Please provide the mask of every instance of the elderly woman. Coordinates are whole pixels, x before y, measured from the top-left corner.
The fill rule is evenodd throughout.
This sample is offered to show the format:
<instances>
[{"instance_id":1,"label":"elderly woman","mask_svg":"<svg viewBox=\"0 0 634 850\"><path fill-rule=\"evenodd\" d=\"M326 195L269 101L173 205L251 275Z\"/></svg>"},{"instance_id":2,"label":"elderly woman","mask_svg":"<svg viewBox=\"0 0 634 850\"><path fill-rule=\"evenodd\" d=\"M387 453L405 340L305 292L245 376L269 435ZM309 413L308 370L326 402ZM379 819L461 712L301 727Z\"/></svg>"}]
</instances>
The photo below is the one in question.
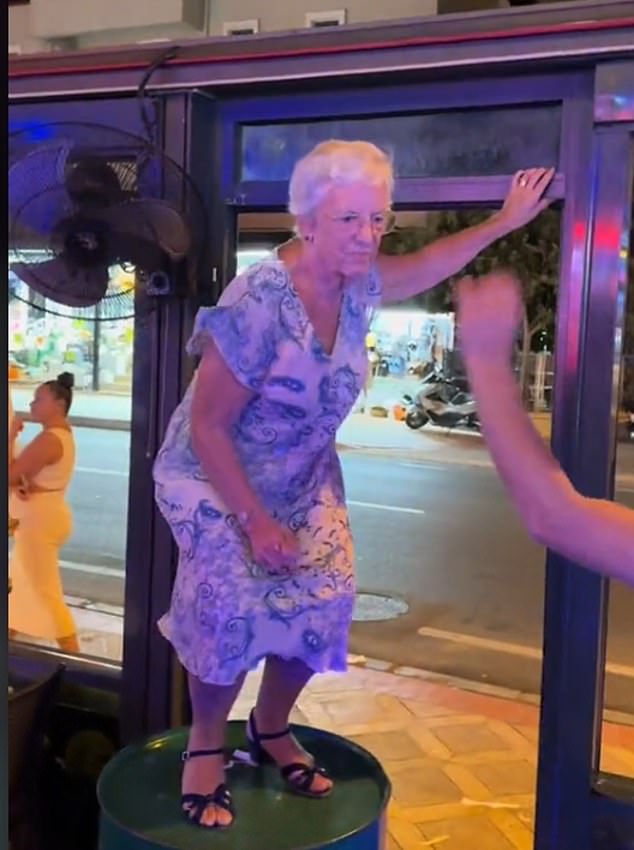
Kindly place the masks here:
<instances>
[{"instance_id":1,"label":"elderly woman","mask_svg":"<svg viewBox=\"0 0 634 850\"><path fill-rule=\"evenodd\" d=\"M328 141L319 145L296 165L290 183L290 211L295 217L298 237L236 278L224 292L217 307L200 309L187 351L202 358L195 376L172 420L155 464L156 498L181 552L171 608L158 624L188 672L193 721L184 760L182 807L191 821L206 827L228 827L235 815L230 793L224 782L222 750L227 716L248 671L267 659L257 701L246 725L253 759L276 762L289 791L317 798L327 796L334 783L297 742L288 726L289 712L314 672L344 671L355 592L352 545L341 471L335 448L335 433L360 393L368 370L365 339L373 311L380 305L405 300L456 273L490 242L531 220L548 203L541 198L553 172L540 168L516 176L502 210L485 222L406 256L379 256L379 246L390 219L393 174L389 157L367 142Z\"/></svg>"}]
</instances>

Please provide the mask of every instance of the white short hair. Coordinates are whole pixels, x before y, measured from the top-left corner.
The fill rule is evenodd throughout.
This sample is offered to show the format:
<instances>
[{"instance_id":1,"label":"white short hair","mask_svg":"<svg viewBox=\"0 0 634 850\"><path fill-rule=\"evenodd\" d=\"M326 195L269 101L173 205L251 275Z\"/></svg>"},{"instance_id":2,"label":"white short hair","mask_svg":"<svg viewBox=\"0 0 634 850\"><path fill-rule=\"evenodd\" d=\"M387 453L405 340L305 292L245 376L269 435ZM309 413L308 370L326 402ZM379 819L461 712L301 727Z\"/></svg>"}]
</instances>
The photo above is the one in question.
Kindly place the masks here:
<instances>
[{"instance_id":1,"label":"white short hair","mask_svg":"<svg viewBox=\"0 0 634 850\"><path fill-rule=\"evenodd\" d=\"M372 143L364 141L347 141L332 139L318 144L309 153L296 163L289 184L289 211L296 216L308 214L319 205L332 185L343 185L362 180L374 185L384 184L392 197L394 179L391 159L385 152Z\"/></svg>"}]
</instances>

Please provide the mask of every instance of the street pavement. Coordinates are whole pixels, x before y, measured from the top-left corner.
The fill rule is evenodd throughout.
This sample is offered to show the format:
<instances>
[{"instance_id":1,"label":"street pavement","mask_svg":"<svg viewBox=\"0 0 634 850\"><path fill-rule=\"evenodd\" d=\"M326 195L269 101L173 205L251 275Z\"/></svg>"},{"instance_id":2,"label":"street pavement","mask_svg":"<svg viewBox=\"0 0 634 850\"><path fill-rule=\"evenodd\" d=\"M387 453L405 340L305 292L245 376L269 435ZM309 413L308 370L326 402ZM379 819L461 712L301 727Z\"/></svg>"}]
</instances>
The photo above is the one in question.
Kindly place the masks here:
<instances>
[{"instance_id":1,"label":"street pavement","mask_svg":"<svg viewBox=\"0 0 634 850\"><path fill-rule=\"evenodd\" d=\"M416 667L536 694L539 689L544 570L544 553L523 532L487 459L473 441L467 440L459 456L457 442L449 455L438 448L422 456L407 451L341 450L356 549L359 592L388 598L375 600L362 597L352 636L352 652L397 666ZM75 533L63 552L63 577L66 593L103 604L123 604L125 530L127 525L129 432L77 427L78 461L69 495L75 518ZM614 583L610 601L608 703L614 709L634 711L634 592ZM621 472L617 497L634 508L634 486L627 472ZM362 618L390 615L390 599L401 606L405 613L383 620ZM28 424L25 439L35 434L35 426Z\"/></svg>"}]
</instances>

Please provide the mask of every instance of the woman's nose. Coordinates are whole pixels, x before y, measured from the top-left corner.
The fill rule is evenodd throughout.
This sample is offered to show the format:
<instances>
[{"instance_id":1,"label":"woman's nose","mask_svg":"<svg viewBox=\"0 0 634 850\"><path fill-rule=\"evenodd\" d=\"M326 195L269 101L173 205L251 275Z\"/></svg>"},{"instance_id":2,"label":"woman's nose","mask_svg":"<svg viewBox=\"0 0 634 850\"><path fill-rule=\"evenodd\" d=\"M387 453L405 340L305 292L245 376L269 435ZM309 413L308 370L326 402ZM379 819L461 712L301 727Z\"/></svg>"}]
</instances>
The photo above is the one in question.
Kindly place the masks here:
<instances>
[{"instance_id":1,"label":"woman's nose","mask_svg":"<svg viewBox=\"0 0 634 850\"><path fill-rule=\"evenodd\" d=\"M358 229L357 238L361 241L369 243L373 241L374 237L374 229L371 220L367 219L361 219Z\"/></svg>"}]
</instances>

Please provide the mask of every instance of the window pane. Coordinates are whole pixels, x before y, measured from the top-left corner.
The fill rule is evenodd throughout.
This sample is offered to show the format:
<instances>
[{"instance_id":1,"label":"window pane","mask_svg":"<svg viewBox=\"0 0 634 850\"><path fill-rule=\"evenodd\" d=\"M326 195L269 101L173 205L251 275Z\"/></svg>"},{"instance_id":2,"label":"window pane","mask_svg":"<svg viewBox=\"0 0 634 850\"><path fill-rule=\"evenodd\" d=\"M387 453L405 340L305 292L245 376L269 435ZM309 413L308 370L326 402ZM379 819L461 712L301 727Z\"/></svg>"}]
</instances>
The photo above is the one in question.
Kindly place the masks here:
<instances>
[{"instance_id":1,"label":"window pane","mask_svg":"<svg viewBox=\"0 0 634 850\"><path fill-rule=\"evenodd\" d=\"M132 364L134 320L106 321L60 315L68 310L35 294L10 273L12 296L9 305L9 388L15 414L30 419L29 406L36 387L65 371L74 374L74 396L70 413L76 449L76 466L65 498L72 513L72 531L59 550L59 573L66 602L84 654L121 661L122 650L123 609L127 523ZM50 606L43 597L28 601L22 590L35 565L29 555L19 557L15 533L9 544L13 558L10 571L13 585L9 600L9 615L18 627L17 640L54 645L59 636L55 616L45 623ZM22 448L39 433L40 424L27 420L19 442ZM53 561L38 578L39 583L55 581L56 567ZM118 283L126 287L126 274L119 268L111 270L111 287ZM22 611L26 599L30 607L27 617ZM24 527L16 533L29 533Z\"/></svg>"},{"instance_id":2,"label":"window pane","mask_svg":"<svg viewBox=\"0 0 634 850\"><path fill-rule=\"evenodd\" d=\"M281 181L289 179L294 163L319 142L333 138L352 140L361 139L373 142L392 154L397 178L484 176L512 173L530 165L557 166L559 157L561 109L558 105L544 105L464 110L430 114L384 116L379 118L346 118L287 123L244 125L241 129L242 181Z\"/></svg>"},{"instance_id":3,"label":"window pane","mask_svg":"<svg viewBox=\"0 0 634 850\"><path fill-rule=\"evenodd\" d=\"M613 674L606 677L605 716L606 721L620 721L610 710L615 708L631 716L634 711L634 659L632 649L634 645L634 588L613 580L610 587L608 618L607 663L612 665ZM628 261L628 287L626 311L618 418L616 455L615 500L634 510L634 213L632 217L633 229L630 234L630 251ZM605 725L603 735L601 753L601 770L634 778L634 726Z\"/></svg>"},{"instance_id":4,"label":"window pane","mask_svg":"<svg viewBox=\"0 0 634 850\"><path fill-rule=\"evenodd\" d=\"M416 396L423 378L435 365L446 374L460 373L460 362L450 284L408 302L379 310L366 343L374 360L373 377L337 435L355 544L357 581L357 605L351 638L352 653L412 676L417 668L535 695L540 691L545 553L529 539L504 492L479 431L468 427L446 428L403 420L403 395ZM480 274L498 265L511 266L521 274L528 306L529 333L526 346L517 348L517 374L524 386L526 404L542 436L549 437L553 340L559 281L560 210L551 209L521 231L502 240L475 261L472 270ZM384 238L383 251L405 253L480 220L488 211L472 210L433 212L418 210L397 214L397 231ZM512 734L525 745L499 768L500 793L522 795L520 817L529 824L533 816L531 797L535 783L535 759L525 754L537 744L537 714L526 713ZM291 222L287 214L251 213L239 216L239 265L255 261L260 252L287 239Z\"/></svg>"}]
</instances>

